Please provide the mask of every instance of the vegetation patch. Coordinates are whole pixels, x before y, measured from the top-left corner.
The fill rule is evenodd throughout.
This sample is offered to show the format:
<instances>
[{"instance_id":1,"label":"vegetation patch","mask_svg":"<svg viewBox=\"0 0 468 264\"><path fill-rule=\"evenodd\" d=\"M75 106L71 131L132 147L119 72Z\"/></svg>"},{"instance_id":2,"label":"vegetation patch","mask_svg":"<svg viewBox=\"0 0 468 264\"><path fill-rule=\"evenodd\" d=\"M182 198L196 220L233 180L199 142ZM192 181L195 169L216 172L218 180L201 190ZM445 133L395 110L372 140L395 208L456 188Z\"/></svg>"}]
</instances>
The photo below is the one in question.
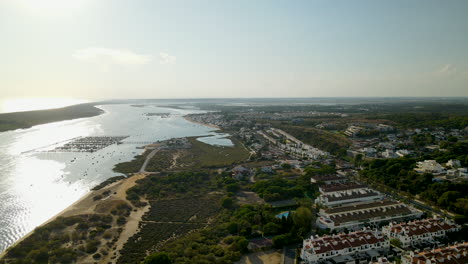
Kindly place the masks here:
<instances>
[{"instance_id":1,"label":"vegetation patch","mask_svg":"<svg viewBox=\"0 0 468 264\"><path fill-rule=\"evenodd\" d=\"M231 138L234 144L234 147L220 146L215 146L204 143L199 141L192 137L188 139L192 145L192 147L186 154L181 157L178 162L186 167L195 168L193 169L209 168L224 167L232 165L232 164L241 162L245 160L249 157L249 153L236 138Z\"/></svg>"},{"instance_id":2,"label":"vegetation patch","mask_svg":"<svg viewBox=\"0 0 468 264\"><path fill-rule=\"evenodd\" d=\"M303 142L310 145L322 150L329 152L333 154L337 154L342 153L342 150L348 147L352 143L349 139L342 135L310 127L306 127L285 125L279 125L278 128L283 130L288 133L292 135Z\"/></svg>"},{"instance_id":3,"label":"vegetation patch","mask_svg":"<svg viewBox=\"0 0 468 264\"><path fill-rule=\"evenodd\" d=\"M15 263L19 264L34 263L74 263L81 258L85 258L89 255L97 252L98 248L110 248L116 240L121 231L119 228L111 228L117 219L111 215L92 214L88 215L81 215L69 217L59 217L55 220L41 227L35 229L33 233L7 252L1 263ZM130 207L124 209L120 207L120 213L125 214L129 213Z\"/></svg>"},{"instance_id":4,"label":"vegetation patch","mask_svg":"<svg viewBox=\"0 0 468 264\"><path fill-rule=\"evenodd\" d=\"M139 155L135 156L133 160L131 161L119 163L114 166L113 171L120 173L126 174L139 172L142 166L145 161L146 157L150 152L149 151L145 151L145 152Z\"/></svg>"},{"instance_id":5,"label":"vegetation patch","mask_svg":"<svg viewBox=\"0 0 468 264\"><path fill-rule=\"evenodd\" d=\"M93 188L91 189L94 190L99 190L113 183L121 180L127 178L124 176L114 176L116 177L112 177L106 180Z\"/></svg>"}]
</instances>

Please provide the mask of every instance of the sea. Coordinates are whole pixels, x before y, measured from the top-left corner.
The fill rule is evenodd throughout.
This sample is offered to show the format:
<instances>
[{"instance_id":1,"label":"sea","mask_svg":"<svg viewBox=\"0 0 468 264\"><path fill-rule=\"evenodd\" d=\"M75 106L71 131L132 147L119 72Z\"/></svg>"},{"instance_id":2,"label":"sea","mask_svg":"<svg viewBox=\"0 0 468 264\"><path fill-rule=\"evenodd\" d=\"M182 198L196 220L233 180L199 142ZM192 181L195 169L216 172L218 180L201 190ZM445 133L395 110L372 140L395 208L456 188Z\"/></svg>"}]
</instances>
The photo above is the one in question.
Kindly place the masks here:
<instances>
[{"instance_id":1,"label":"sea","mask_svg":"<svg viewBox=\"0 0 468 264\"><path fill-rule=\"evenodd\" d=\"M189 122L182 117L188 114L206 112L192 108L170 108L154 104L135 105L127 104L109 104L97 106L106 112L98 116L39 125L28 129L21 129L0 133L0 253L25 235L78 200L98 184L111 177L121 175L112 171L115 164L131 160L137 155L143 152L142 146L147 143L165 140L172 138L192 136L206 136L199 139L211 145L232 146L229 135L216 132L213 128ZM79 137L89 137L92 136L128 136L119 144L114 144L94 152L57 152L51 151ZM155 115L155 113L168 113L169 115Z\"/></svg>"}]
</instances>

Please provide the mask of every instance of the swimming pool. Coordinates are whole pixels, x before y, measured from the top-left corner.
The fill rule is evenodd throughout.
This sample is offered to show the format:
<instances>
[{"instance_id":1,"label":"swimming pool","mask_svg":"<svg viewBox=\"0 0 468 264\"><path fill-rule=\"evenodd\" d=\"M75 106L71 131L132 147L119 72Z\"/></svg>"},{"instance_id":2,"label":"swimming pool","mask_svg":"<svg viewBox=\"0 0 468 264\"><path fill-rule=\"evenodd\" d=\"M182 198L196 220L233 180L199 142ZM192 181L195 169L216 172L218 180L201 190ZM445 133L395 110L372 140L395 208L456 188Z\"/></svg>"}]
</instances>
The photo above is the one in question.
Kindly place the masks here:
<instances>
[{"instance_id":1,"label":"swimming pool","mask_svg":"<svg viewBox=\"0 0 468 264\"><path fill-rule=\"evenodd\" d=\"M286 218L288 217L290 213L293 213L290 211L285 211L287 212L283 212L281 213L276 215L275 217L280 218L280 219L284 217Z\"/></svg>"}]
</instances>

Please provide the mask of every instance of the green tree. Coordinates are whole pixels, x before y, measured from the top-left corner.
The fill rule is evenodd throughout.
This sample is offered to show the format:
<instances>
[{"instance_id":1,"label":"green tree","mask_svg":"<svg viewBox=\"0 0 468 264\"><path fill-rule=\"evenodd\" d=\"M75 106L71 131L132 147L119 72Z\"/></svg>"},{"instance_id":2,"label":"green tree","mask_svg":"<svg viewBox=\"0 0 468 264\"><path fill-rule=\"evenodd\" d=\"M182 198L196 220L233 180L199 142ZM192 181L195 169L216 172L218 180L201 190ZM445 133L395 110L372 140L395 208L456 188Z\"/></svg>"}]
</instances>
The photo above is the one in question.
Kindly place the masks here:
<instances>
[{"instance_id":1,"label":"green tree","mask_svg":"<svg viewBox=\"0 0 468 264\"><path fill-rule=\"evenodd\" d=\"M234 205L234 200L232 198L228 197L224 197L221 204L222 204L222 207L229 209L233 207Z\"/></svg>"},{"instance_id":2,"label":"green tree","mask_svg":"<svg viewBox=\"0 0 468 264\"><path fill-rule=\"evenodd\" d=\"M305 207L299 207L293 214L293 221L295 225L299 228L303 228L305 232L309 232L313 219L314 218L310 209Z\"/></svg>"},{"instance_id":3,"label":"green tree","mask_svg":"<svg viewBox=\"0 0 468 264\"><path fill-rule=\"evenodd\" d=\"M159 252L152 254L145 258L145 260L141 263L144 264L172 264L172 262L168 255L164 252Z\"/></svg>"},{"instance_id":4,"label":"green tree","mask_svg":"<svg viewBox=\"0 0 468 264\"><path fill-rule=\"evenodd\" d=\"M355 166L357 167L361 165L363 160L363 154L357 154L354 158L354 160L353 161Z\"/></svg>"},{"instance_id":5,"label":"green tree","mask_svg":"<svg viewBox=\"0 0 468 264\"><path fill-rule=\"evenodd\" d=\"M269 235L277 233L281 226L275 223L271 222L268 222L263 228L263 230L264 234Z\"/></svg>"},{"instance_id":6,"label":"green tree","mask_svg":"<svg viewBox=\"0 0 468 264\"><path fill-rule=\"evenodd\" d=\"M439 197L437 201L439 205L445 207L449 207L449 206L457 201L457 199L461 197L461 193L456 191L448 191L446 192L445 192Z\"/></svg>"},{"instance_id":7,"label":"green tree","mask_svg":"<svg viewBox=\"0 0 468 264\"><path fill-rule=\"evenodd\" d=\"M396 247L399 247L400 249L401 245L402 245L400 240L395 238L390 240L390 244Z\"/></svg>"},{"instance_id":8,"label":"green tree","mask_svg":"<svg viewBox=\"0 0 468 264\"><path fill-rule=\"evenodd\" d=\"M290 244L292 242L292 238L291 234L287 233L288 234L283 234L276 236L272 239L273 245L276 248L281 248L285 246Z\"/></svg>"}]
</instances>

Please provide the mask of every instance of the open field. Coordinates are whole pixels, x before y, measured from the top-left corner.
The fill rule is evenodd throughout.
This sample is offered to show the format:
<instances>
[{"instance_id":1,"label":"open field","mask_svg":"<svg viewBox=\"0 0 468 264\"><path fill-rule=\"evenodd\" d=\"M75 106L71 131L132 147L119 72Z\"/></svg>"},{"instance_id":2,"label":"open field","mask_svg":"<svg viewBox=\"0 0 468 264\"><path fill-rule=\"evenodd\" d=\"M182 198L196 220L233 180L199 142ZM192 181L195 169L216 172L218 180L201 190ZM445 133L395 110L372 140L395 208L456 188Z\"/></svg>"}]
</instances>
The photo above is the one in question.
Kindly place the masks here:
<instances>
[{"instance_id":1,"label":"open field","mask_svg":"<svg viewBox=\"0 0 468 264\"><path fill-rule=\"evenodd\" d=\"M351 144L351 141L343 135L337 134L322 130L311 127L306 127L287 125L280 125L277 127L288 133L307 144L328 152L335 154L341 149L346 148Z\"/></svg>"},{"instance_id":2,"label":"open field","mask_svg":"<svg viewBox=\"0 0 468 264\"><path fill-rule=\"evenodd\" d=\"M179 165L176 167L181 168L187 167L196 168L210 168L223 167L231 165L234 163L238 163L245 160L249 157L249 153L237 139L231 138L231 139L235 145L231 147L213 146L199 141L192 137L189 140L193 147L188 151L182 154L177 161Z\"/></svg>"},{"instance_id":3,"label":"open field","mask_svg":"<svg viewBox=\"0 0 468 264\"><path fill-rule=\"evenodd\" d=\"M144 215L143 219L140 223L140 231L128 240L121 252L122 257L119 258L117 263L140 263L146 256L148 252L153 252L164 245L166 242L187 234L195 230L206 227L210 223L210 218L215 216L220 209L219 195L209 195L205 197L200 197L181 199L150 201L151 205L149 212Z\"/></svg>"},{"instance_id":4,"label":"open field","mask_svg":"<svg viewBox=\"0 0 468 264\"><path fill-rule=\"evenodd\" d=\"M282 255L281 250L268 250L270 251L252 253L242 256L241 260L235 263L236 264L281 264L281 259Z\"/></svg>"}]
</instances>

